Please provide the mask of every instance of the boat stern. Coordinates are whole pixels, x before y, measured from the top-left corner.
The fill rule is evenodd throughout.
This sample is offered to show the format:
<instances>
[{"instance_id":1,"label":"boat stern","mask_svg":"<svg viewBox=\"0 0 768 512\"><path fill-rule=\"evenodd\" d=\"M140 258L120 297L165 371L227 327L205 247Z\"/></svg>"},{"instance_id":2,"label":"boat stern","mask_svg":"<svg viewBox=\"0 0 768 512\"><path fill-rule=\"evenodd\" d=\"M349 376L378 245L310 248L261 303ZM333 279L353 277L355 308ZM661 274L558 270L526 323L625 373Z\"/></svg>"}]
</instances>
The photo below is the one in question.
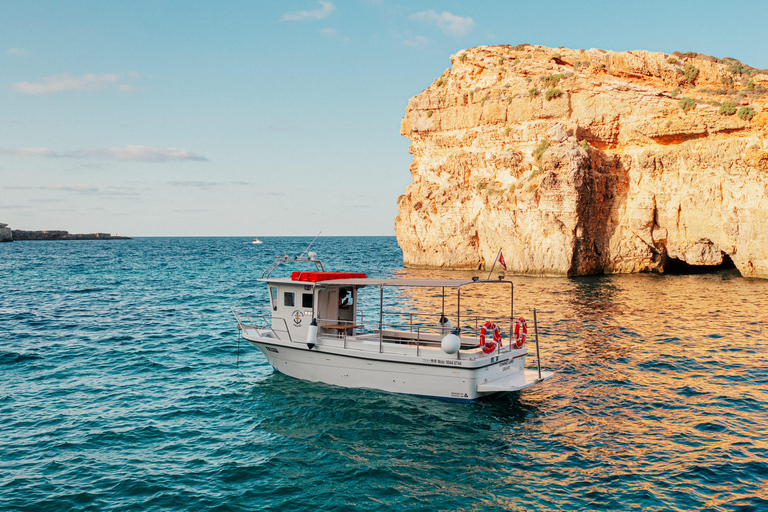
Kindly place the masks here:
<instances>
[{"instance_id":1,"label":"boat stern","mask_svg":"<svg viewBox=\"0 0 768 512\"><path fill-rule=\"evenodd\" d=\"M547 381L553 377L555 373L548 371L541 371L530 369L516 372L497 380L477 385L477 392L483 394L517 391L531 387L541 382Z\"/></svg>"}]
</instances>

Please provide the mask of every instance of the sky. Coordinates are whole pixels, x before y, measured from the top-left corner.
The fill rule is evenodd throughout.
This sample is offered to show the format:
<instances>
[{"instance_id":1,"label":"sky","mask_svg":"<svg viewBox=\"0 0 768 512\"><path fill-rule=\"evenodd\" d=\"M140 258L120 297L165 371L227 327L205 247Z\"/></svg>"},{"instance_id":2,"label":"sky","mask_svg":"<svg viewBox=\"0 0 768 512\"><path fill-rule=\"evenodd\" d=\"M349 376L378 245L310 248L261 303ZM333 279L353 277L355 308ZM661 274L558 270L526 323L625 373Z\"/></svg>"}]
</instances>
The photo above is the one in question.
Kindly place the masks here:
<instances>
[{"instance_id":1,"label":"sky","mask_svg":"<svg viewBox=\"0 0 768 512\"><path fill-rule=\"evenodd\" d=\"M768 20L768 2L658 1L412 1L366 0L206 1L0 1L0 221L15 229L61 229L76 233L104 232L132 236L226 236L393 235L398 198L410 183L408 141L398 133L409 98L420 93L450 65L450 55L472 46L528 43L554 47L696 52L737 59L756 68L768 68L768 31L762 30L760 20Z\"/></svg>"}]
</instances>

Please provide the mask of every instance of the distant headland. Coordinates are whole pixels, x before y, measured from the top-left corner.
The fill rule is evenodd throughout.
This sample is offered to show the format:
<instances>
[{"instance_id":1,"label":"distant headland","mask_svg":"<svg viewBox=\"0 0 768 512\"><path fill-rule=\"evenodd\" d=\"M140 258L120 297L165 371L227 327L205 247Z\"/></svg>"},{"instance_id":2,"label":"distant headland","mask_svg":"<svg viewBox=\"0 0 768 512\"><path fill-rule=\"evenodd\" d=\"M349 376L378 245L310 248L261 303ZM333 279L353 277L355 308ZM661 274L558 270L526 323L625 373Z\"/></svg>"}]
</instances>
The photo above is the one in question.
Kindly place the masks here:
<instances>
[{"instance_id":1,"label":"distant headland","mask_svg":"<svg viewBox=\"0 0 768 512\"><path fill-rule=\"evenodd\" d=\"M41 241L64 240L127 240L132 238L129 237L113 235L105 233L72 234L67 231L61 230L28 231L24 230L13 230L6 224L0 222L0 242L23 241Z\"/></svg>"}]
</instances>

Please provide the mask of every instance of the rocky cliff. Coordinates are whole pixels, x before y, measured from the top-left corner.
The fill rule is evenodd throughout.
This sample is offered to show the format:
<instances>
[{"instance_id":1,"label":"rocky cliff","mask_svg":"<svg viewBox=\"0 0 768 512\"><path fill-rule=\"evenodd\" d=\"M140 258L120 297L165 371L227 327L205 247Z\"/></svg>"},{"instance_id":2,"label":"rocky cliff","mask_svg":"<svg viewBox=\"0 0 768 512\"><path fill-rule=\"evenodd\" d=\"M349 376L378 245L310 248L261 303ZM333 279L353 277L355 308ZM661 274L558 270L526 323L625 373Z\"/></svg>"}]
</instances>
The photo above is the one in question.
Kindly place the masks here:
<instances>
[{"instance_id":1,"label":"rocky cliff","mask_svg":"<svg viewBox=\"0 0 768 512\"><path fill-rule=\"evenodd\" d=\"M731 60L690 53L612 52L521 45L471 48L451 56L452 65L424 91L410 100L400 130L412 143L411 184L400 198L395 230L407 267L490 268L501 247L510 272L564 275L652 271L662 272L674 264L705 265L734 264L744 276L768 277L768 73Z\"/></svg>"},{"instance_id":2,"label":"rocky cliff","mask_svg":"<svg viewBox=\"0 0 768 512\"><path fill-rule=\"evenodd\" d=\"M9 242L13 240L12 235L12 231L11 229L7 227L8 225L4 223L0 223L0 242Z\"/></svg>"},{"instance_id":3,"label":"rocky cliff","mask_svg":"<svg viewBox=\"0 0 768 512\"><path fill-rule=\"evenodd\" d=\"M20 241L49 241L72 240L130 240L130 237L113 235L106 233L71 234L67 231L59 230L35 231L17 230L12 230L13 240Z\"/></svg>"},{"instance_id":4,"label":"rocky cliff","mask_svg":"<svg viewBox=\"0 0 768 512\"><path fill-rule=\"evenodd\" d=\"M73 234L67 231L59 230L34 231L20 230L13 230L6 224L0 222L0 242L21 241L41 241L64 240L128 240L132 238L128 237L120 236L105 233Z\"/></svg>"}]
</instances>

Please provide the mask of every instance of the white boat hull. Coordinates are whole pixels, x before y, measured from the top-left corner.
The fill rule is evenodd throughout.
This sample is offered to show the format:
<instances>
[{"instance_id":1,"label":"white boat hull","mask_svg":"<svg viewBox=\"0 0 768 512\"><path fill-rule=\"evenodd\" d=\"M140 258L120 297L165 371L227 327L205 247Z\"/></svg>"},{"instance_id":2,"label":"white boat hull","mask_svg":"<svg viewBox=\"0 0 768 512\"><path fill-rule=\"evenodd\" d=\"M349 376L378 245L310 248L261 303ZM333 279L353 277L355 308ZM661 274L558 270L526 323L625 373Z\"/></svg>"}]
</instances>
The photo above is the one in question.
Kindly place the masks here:
<instances>
[{"instance_id":1,"label":"white boat hull","mask_svg":"<svg viewBox=\"0 0 768 512\"><path fill-rule=\"evenodd\" d=\"M526 371L525 366L529 343L536 343L537 367L540 351L534 310L534 332L529 339L524 317L514 318L513 283L505 280L368 278L361 272L326 272L314 253L305 251L308 257L280 257L263 272L261 280L267 284L269 302L262 305L232 307L241 336L255 345L277 371L296 378L351 388L368 388L390 392L464 402L478 399L488 395L521 390L553 377L550 372ZM314 263L315 270L291 272L290 277L270 277L276 269L288 261ZM415 302L402 311L384 306L385 288L396 290L397 301L413 296ZM362 307L359 291L366 287L377 287L379 292L378 316L373 308ZM455 290L455 330L451 331L446 314L445 289ZM492 301L497 312L478 314L485 306L485 300ZM462 287L475 292L461 296ZM480 298L476 291L487 291L487 297ZM508 308L509 316L498 313Z\"/></svg>"},{"instance_id":2,"label":"white boat hull","mask_svg":"<svg viewBox=\"0 0 768 512\"><path fill-rule=\"evenodd\" d=\"M319 344L310 350L305 343L291 342L244 333L243 337L249 340L261 351L276 370L289 376L305 380L352 388L365 388L463 402L472 401L491 394L520 390L552 377L551 372L542 372L542 378L538 379L538 372L524 369L526 349L514 350L495 356L484 355L475 359L458 359L435 349L422 348L418 350L412 347L411 353L402 350L397 353L378 352L378 342L358 343L358 347L345 347L332 341L327 345ZM355 345L354 341L344 345Z\"/></svg>"}]
</instances>

